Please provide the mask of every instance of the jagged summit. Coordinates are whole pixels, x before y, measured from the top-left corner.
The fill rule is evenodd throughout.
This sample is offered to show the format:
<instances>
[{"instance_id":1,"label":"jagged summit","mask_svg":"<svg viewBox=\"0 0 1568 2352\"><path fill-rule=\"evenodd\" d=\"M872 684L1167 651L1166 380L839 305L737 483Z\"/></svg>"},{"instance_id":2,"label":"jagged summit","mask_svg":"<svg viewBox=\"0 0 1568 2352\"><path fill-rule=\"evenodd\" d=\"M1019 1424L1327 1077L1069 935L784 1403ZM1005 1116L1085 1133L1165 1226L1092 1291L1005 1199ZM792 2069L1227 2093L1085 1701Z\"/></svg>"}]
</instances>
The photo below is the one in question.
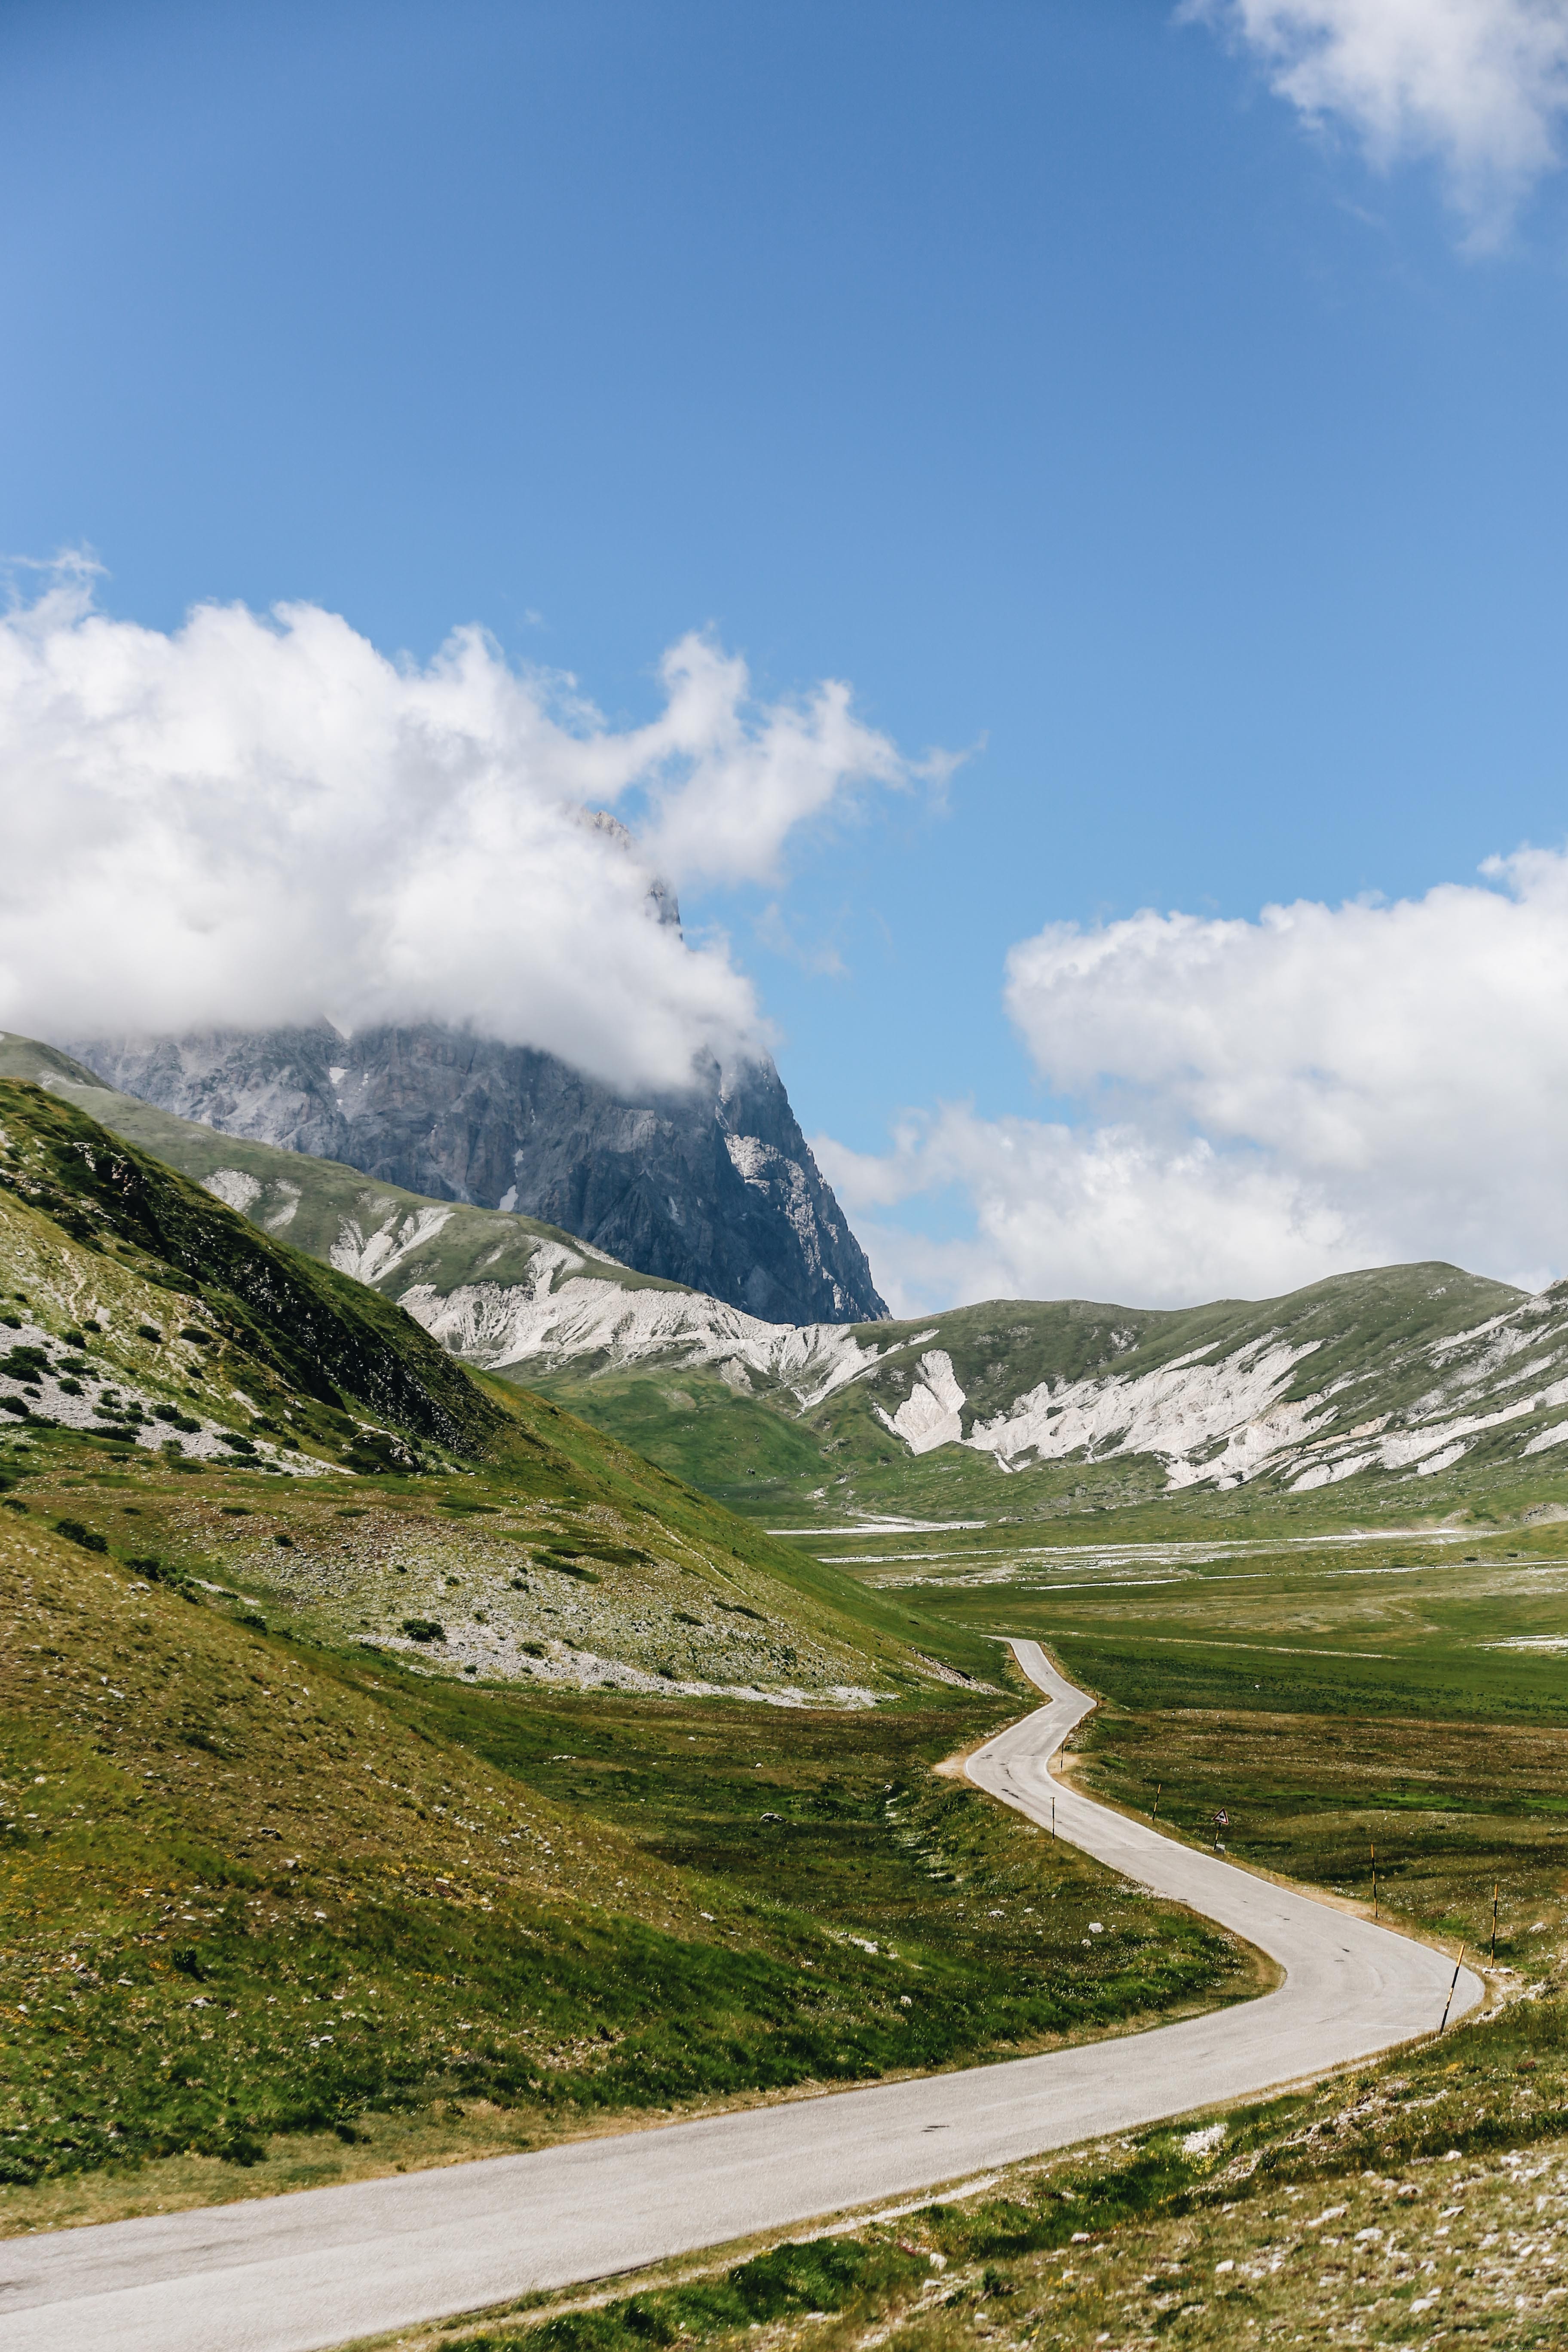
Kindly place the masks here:
<instances>
[{"instance_id":1,"label":"jagged summit","mask_svg":"<svg viewBox=\"0 0 1568 2352\"><path fill-rule=\"evenodd\" d=\"M180 1038L93 1040L69 1049L110 1086L226 1133L343 1163L415 1193L522 1213L567 1231L637 1269L697 1288L766 1322L858 1323L887 1316L865 1256L813 1158L771 1060L726 1073L712 1061L690 1095L629 1102L552 1055L432 1024L367 1030L348 1039L327 1024L253 1033L222 1031Z\"/></svg>"}]
</instances>

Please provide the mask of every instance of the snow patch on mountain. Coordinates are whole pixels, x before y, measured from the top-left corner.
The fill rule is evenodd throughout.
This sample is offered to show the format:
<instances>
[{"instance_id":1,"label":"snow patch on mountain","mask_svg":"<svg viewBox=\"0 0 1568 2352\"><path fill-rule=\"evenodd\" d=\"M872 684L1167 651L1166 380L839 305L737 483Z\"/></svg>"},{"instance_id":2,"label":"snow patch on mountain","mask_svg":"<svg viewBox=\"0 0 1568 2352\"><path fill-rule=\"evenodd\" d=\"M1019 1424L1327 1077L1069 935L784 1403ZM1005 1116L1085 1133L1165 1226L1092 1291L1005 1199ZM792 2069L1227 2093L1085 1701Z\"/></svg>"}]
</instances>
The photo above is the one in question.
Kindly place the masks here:
<instances>
[{"instance_id":1,"label":"snow patch on mountain","mask_svg":"<svg viewBox=\"0 0 1568 2352\"><path fill-rule=\"evenodd\" d=\"M1284 1404L1278 1402L1300 1361L1321 1343L1290 1348L1270 1332L1214 1365L1198 1360L1207 1349L1142 1375L1048 1381L1019 1398L1007 1412L974 1425L966 1443L994 1454L1003 1466L1017 1466L1026 1454L1040 1462L1082 1452L1089 1460L1137 1454L1163 1455L1173 1487L1211 1479L1227 1486L1255 1475L1267 1461L1321 1427L1321 1397Z\"/></svg>"},{"instance_id":2,"label":"snow patch on mountain","mask_svg":"<svg viewBox=\"0 0 1568 2352\"><path fill-rule=\"evenodd\" d=\"M963 1443L993 1453L1003 1469L1080 1454L1087 1461L1144 1453L1163 1458L1170 1489L1210 1482L1222 1490L1268 1473L1287 1477L1293 1492L1309 1492L1373 1468L1426 1478L1450 1467L1486 1433L1568 1402L1562 1331L1540 1328L1541 1302L1532 1299L1516 1314L1428 1343L1420 1354L1446 1377L1396 1416L1385 1412L1346 1430L1334 1428L1345 1380L1287 1401L1297 1366L1323 1343L1290 1347L1271 1332L1214 1363L1203 1362L1207 1349L1131 1380L1116 1374L1044 1382L991 1421L976 1423ZM1462 1411L1478 1391L1521 1389L1521 1392L1489 1411ZM1521 1451L1534 1452L1568 1438L1568 1422L1531 1439ZM1508 1369L1523 1349L1533 1350L1531 1361Z\"/></svg>"},{"instance_id":3,"label":"snow patch on mountain","mask_svg":"<svg viewBox=\"0 0 1568 2352\"><path fill-rule=\"evenodd\" d=\"M1354 1474L1354 1470L1373 1465L1387 1470L1409 1470L1423 1477L1435 1475L1462 1457L1477 1436L1568 1402L1568 1379L1560 1379L1538 1388L1491 1412L1426 1420L1386 1434L1372 1451L1313 1465L1292 1482L1292 1491L1305 1491ZM1526 1443L1521 1453L1530 1454L1568 1432L1568 1423L1548 1432ZM1411 1412L1415 1420L1428 1401L1424 1399Z\"/></svg>"},{"instance_id":4,"label":"snow patch on mountain","mask_svg":"<svg viewBox=\"0 0 1568 2352\"><path fill-rule=\"evenodd\" d=\"M879 1404L872 1404L877 1418L917 1455L962 1439L961 1410L966 1400L947 1352L932 1349L920 1359L915 1384L910 1396L891 1416Z\"/></svg>"},{"instance_id":5,"label":"snow patch on mountain","mask_svg":"<svg viewBox=\"0 0 1568 2352\"><path fill-rule=\"evenodd\" d=\"M231 1169L221 1169L202 1180L204 1188L239 1214L245 1214L260 1195L263 1189L258 1181L247 1172Z\"/></svg>"},{"instance_id":6,"label":"snow patch on mountain","mask_svg":"<svg viewBox=\"0 0 1568 2352\"><path fill-rule=\"evenodd\" d=\"M733 1386L738 1370L788 1387L805 1411L880 1361L882 1353L838 1325L782 1326L763 1321L701 1294L649 1286L632 1286L572 1272L560 1244L539 1243L521 1284L466 1284L443 1296L431 1285L414 1285L398 1302L447 1350L491 1370L534 1362L550 1369L585 1359L598 1359L617 1369L656 1357L689 1368L712 1363Z\"/></svg>"},{"instance_id":7,"label":"snow patch on mountain","mask_svg":"<svg viewBox=\"0 0 1568 2352\"><path fill-rule=\"evenodd\" d=\"M277 1234L283 1231L292 1223L302 1198L301 1188L285 1180L277 1179L267 1188L252 1173L233 1169L221 1169L200 1180L204 1189L237 1213L246 1216L268 1188L274 1196L273 1203L260 1221L267 1231Z\"/></svg>"},{"instance_id":8,"label":"snow patch on mountain","mask_svg":"<svg viewBox=\"0 0 1568 2352\"><path fill-rule=\"evenodd\" d=\"M1291 1482L1290 1491L1296 1493L1308 1491L1343 1480L1372 1465L1376 1459L1375 1452L1363 1452L1345 1455L1333 1461L1315 1465Z\"/></svg>"},{"instance_id":9,"label":"snow patch on mountain","mask_svg":"<svg viewBox=\"0 0 1568 2352\"><path fill-rule=\"evenodd\" d=\"M300 1187L278 1179L273 1187L274 1192L281 1197L278 1204L268 1213L263 1221L266 1230L275 1234L285 1230L291 1223L299 1208L302 1194Z\"/></svg>"},{"instance_id":10,"label":"snow patch on mountain","mask_svg":"<svg viewBox=\"0 0 1568 2352\"><path fill-rule=\"evenodd\" d=\"M332 1265L365 1284L381 1281L401 1263L439 1234L454 1213L449 1208L435 1207L391 1217L367 1236L357 1220L345 1219L329 1254Z\"/></svg>"},{"instance_id":11,"label":"snow patch on mountain","mask_svg":"<svg viewBox=\"0 0 1568 2352\"><path fill-rule=\"evenodd\" d=\"M1341 1369L1303 1394L1301 1367L1331 1342L1317 1335L1298 1342L1279 1320L1224 1354L1218 1339L1142 1372L1114 1366L1138 1342L1135 1329L1110 1331L1111 1360L1089 1374L1051 1376L982 1418L976 1417L940 1324L880 1343L839 1324L780 1325L688 1288L638 1279L594 1245L523 1230L477 1261L477 1276L448 1291L425 1279L402 1291L386 1278L434 1239L455 1211L443 1205L410 1213L371 1200L362 1222L345 1220L331 1256L339 1268L386 1288L449 1352L490 1370L595 1372L647 1363L671 1372L708 1367L730 1388L805 1414L895 1358L895 1397L868 1400L878 1423L915 1457L957 1444L990 1455L1005 1473L1072 1457L1089 1462L1141 1455L1162 1465L1168 1492L1205 1485L1223 1491L1269 1475L1300 1494L1335 1485L1370 1469L1426 1479L1449 1467L1490 1433L1568 1403L1568 1295L1531 1300L1457 1334L1394 1343L1377 1377L1398 1380L1398 1408L1381 1411L1365 1370ZM773 1148L742 1135L726 1139L737 1171L776 1192L784 1169ZM232 1205L247 1208L261 1188L235 1170L208 1181ZM1520 1429L1520 1451L1534 1453L1568 1440L1565 1420L1546 1430Z\"/></svg>"}]
</instances>

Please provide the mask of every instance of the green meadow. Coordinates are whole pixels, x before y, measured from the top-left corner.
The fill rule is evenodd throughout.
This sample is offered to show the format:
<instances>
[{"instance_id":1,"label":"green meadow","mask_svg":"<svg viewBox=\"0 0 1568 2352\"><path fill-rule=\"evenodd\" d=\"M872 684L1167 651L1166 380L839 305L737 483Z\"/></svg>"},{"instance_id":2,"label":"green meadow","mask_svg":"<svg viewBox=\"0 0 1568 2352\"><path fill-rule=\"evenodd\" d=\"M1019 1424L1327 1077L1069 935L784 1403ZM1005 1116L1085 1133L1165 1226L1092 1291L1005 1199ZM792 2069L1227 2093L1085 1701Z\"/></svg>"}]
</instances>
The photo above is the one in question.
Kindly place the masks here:
<instances>
[{"instance_id":1,"label":"green meadow","mask_svg":"<svg viewBox=\"0 0 1568 2352\"><path fill-rule=\"evenodd\" d=\"M1489 1983L1483 2012L1382 2060L1274 2097L1017 2166L954 2195L819 2241L770 2245L410 2338L410 2352L631 2352L634 2345L754 2344L761 2327L779 2352L849 2352L884 2341L902 2352L958 2352L1026 2345L1048 2352L1163 2346L1242 2352L1258 2346L1472 2344L1537 2352L1562 2343L1568 2252L1568 1541L1554 1524L1496 1533L1446 1528L1281 1540L1235 1536L1045 1546L994 1526L818 1539L813 1549L970 1636L1034 1635L1100 1701L1076 1736L1065 1769L1102 1798L1249 1866L1286 1876L1468 1956Z\"/></svg>"},{"instance_id":2,"label":"green meadow","mask_svg":"<svg viewBox=\"0 0 1568 2352\"><path fill-rule=\"evenodd\" d=\"M1568 1535L1553 1522L1497 1533L1454 1528L1301 1538L1023 1546L992 1529L870 1538L821 1550L885 1595L897 1591L969 1635L1036 1637L1100 1704L1078 1734L1069 1768L1097 1792L1194 1841L1212 1842L1222 1809L1230 1856L1371 1905L1374 1858L1380 1914L1423 1932L1491 1947L1493 1890L1497 1890L1500 1958L1524 1970L1556 1965L1568 1885Z\"/></svg>"},{"instance_id":3,"label":"green meadow","mask_svg":"<svg viewBox=\"0 0 1568 2352\"><path fill-rule=\"evenodd\" d=\"M395 1525L411 1559L444 1542L443 1521L506 1517L511 1473L437 1481L291 1490L228 1465L179 1476L157 1457L123 1463L62 1431L12 1450L0 1509L0 2226L16 2229L295 2188L804 2088L1000 2057L1248 1996L1260 1981L1249 1955L1175 1908L1152 1903L933 1768L1016 1712L1022 1695L1004 1670L987 1688L907 1684L876 1706L783 1705L483 1679L353 1638L277 1589L258 1610L223 1543L258 1547L286 1507L291 1558L318 1549L352 1589L392 1583L386 1559L355 1549ZM798 1586L749 1587L806 1627L817 1575L804 1562Z\"/></svg>"}]
</instances>

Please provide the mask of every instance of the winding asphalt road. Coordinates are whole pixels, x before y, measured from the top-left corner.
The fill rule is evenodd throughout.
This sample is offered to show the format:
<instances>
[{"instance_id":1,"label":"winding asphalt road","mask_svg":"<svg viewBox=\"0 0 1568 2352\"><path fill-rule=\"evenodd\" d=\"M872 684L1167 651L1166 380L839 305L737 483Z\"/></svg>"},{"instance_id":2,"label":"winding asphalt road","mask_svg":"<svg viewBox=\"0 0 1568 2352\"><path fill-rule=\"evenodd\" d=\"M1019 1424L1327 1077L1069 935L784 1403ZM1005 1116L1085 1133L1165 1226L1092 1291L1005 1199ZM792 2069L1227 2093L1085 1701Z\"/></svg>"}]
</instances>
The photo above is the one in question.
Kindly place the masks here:
<instances>
[{"instance_id":1,"label":"winding asphalt road","mask_svg":"<svg viewBox=\"0 0 1568 2352\"><path fill-rule=\"evenodd\" d=\"M1056 1674L1034 1643L1014 1644L1047 1703L975 1753L967 1769L976 1783L1047 1828L1055 1800L1058 1832L1122 1874L1218 1922L1279 1961L1287 1979L1276 1992L1224 2011L1096 2045L433 2171L0 2242L0 2352L78 2352L89 2344L124 2352L314 2352L374 2333L589 2279L871 2201L898 2198L1034 2153L1207 2106L1364 2057L1437 2027L1454 1966L1436 1951L1171 1841L1049 1777L1048 1759L1093 1703ZM1452 2013L1460 2015L1482 1996L1479 1979L1462 1970Z\"/></svg>"}]
</instances>

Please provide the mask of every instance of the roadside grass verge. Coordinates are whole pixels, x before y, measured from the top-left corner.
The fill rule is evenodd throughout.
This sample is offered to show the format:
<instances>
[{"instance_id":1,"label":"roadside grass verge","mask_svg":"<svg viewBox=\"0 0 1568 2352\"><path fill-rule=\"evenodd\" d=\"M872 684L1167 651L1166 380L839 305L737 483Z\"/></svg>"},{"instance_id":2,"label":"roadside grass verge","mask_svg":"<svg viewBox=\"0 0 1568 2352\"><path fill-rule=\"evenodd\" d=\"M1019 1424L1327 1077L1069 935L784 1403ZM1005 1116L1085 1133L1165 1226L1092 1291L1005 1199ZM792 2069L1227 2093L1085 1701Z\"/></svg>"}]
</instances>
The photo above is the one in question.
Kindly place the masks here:
<instances>
[{"instance_id":1,"label":"roadside grass verge","mask_svg":"<svg viewBox=\"0 0 1568 2352\"><path fill-rule=\"evenodd\" d=\"M962 1984L985 2049L1173 2009L1200 1953L1229 1975L1233 1996L1252 1985L1251 1964L1180 1911L1153 1906L1083 1856L983 1798L967 1782L933 1774L932 1764L1020 1711L1019 1701L956 1702L942 1709L841 1713L812 1709L739 1709L723 1702L628 1699L604 1693L561 1694L521 1706L501 1694L448 1685L395 1690L384 1683L385 1703L552 1799L622 1831L664 1866L722 1894L728 1915L753 1922L806 1916L841 1948L866 1949L910 1972L904 2065L919 2070L946 2062L947 2043L934 2039L931 1996L940 1983Z\"/></svg>"},{"instance_id":2,"label":"roadside grass verge","mask_svg":"<svg viewBox=\"0 0 1568 2352\"><path fill-rule=\"evenodd\" d=\"M1497 1959L1533 1976L1557 1965L1568 1945L1568 1690L1557 1641L1568 1639L1568 1591L1559 1528L1439 1554L1415 1539L1396 1549L1258 1556L1197 1569L1127 1558L1071 1593L986 1588L940 1603L1034 1633L1100 1705L1074 1733L1068 1767L1087 1788L1196 1843L1212 1844L1221 1811L1228 1855L1373 1907L1374 1853L1379 1911L1390 1922L1490 1953L1494 1887L1498 1905Z\"/></svg>"}]
</instances>

